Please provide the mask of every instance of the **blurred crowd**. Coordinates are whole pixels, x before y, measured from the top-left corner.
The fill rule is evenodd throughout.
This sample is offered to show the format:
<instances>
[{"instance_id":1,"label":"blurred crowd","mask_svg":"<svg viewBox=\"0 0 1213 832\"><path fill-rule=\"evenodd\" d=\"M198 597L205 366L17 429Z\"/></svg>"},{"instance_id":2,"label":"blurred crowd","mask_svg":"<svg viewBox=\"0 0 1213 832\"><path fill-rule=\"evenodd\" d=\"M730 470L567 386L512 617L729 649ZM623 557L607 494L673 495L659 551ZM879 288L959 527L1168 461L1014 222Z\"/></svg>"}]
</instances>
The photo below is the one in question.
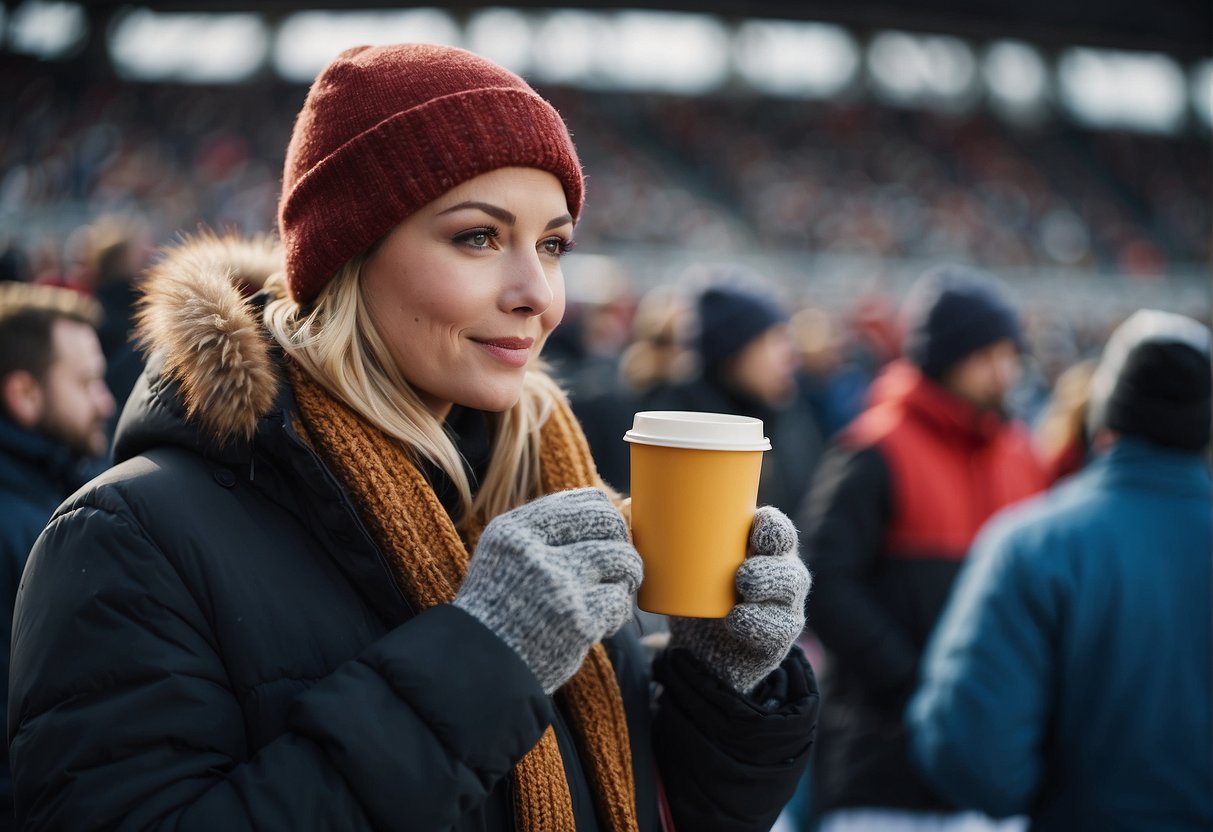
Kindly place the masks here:
<instances>
[{"instance_id":1,"label":"blurred crowd","mask_svg":"<svg viewBox=\"0 0 1213 832\"><path fill-rule=\"evenodd\" d=\"M1154 277L1209 261L1211 165L1206 136L1163 136L1084 130L1054 120L1037 127L1011 125L979 111L955 115L889 108L862 101L812 103L755 97L627 95L558 88L546 91L570 124L588 173L588 197L594 208L578 230L579 246L608 252L623 245L660 245L707 252L734 252L749 248L971 261L1002 268L1048 268ZM42 273L71 270L71 229L105 212L132 211L148 217L157 243L198 224L254 232L272 228L283 147L305 88L263 80L235 87L129 83L5 55L0 94L8 104L0 115L0 228L27 231L20 240L0 240L9 268Z\"/></svg>"},{"instance_id":2,"label":"blurred crowd","mask_svg":"<svg viewBox=\"0 0 1213 832\"><path fill-rule=\"evenodd\" d=\"M727 342L739 336L737 320L715 318L699 306L705 287L717 284L748 286L770 308L756 318L785 321L786 343L769 366L754 367L740 386L766 384L774 389L751 398L777 403L796 402L793 433L818 436L811 444L826 442L864 409L873 379L901 355L905 324L901 312L902 294L892 289L873 288L836 303L814 302L813 296L793 297L783 287L749 267L736 264L692 264L670 282L636 294L625 281L603 296L574 303L544 352L570 390L574 406L586 428L607 481L627 490L627 448L620 438L630 425L631 414L642 409L673 409L726 410L737 401L693 395L690 390L713 373L720 354L731 358L742 346ZM1020 370L1003 403L1006 413L1031 427L1044 457L1060 470L1072 470L1087 376L1109 335L1131 310L1110 307L1068 317L1044 303L1026 302L1019 309L1024 345ZM1183 309L1184 314L1208 322L1208 306ZM744 300L730 295L722 304L736 315ZM800 460L815 461L816 453Z\"/></svg>"},{"instance_id":3,"label":"blurred crowd","mask_svg":"<svg viewBox=\"0 0 1213 832\"><path fill-rule=\"evenodd\" d=\"M1033 268L1107 272L1165 280L1169 268L1198 268L1210 258L1211 165L1206 139L1083 131L1054 122L1043 128L1012 127L981 113L953 116L887 108L861 102L813 104L746 97L685 98L610 94L560 88L547 91L569 123L586 167L589 210L577 231L579 252L619 253L631 246L663 247L718 262L753 251L863 254L910 262L967 261L1017 274ZM0 155L0 278L62 285L114 295L181 231L201 227L257 234L274 228L283 147L305 90L300 86L264 80L235 87L132 83L92 75L75 65L49 65L5 54L0 75ZM890 354L898 289L875 284L831 294L814 291L817 274L804 274L785 298L792 313L804 306L810 363L840 363L852 379L853 359L867 375ZM1092 356L1130 307L1108 305L1108 293L1091 285L1061 310L1050 299L1022 296L1031 357L1023 385L1011 394L1015 412L1034 422L1049 390L1065 367ZM654 275L625 274L570 308L567 340L586 327L580 319L614 318L609 331L574 349L618 356L626 346L633 315ZM1208 309L1180 309L1204 319ZM852 382L851 411L860 397Z\"/></svg>"},{"instance_id":4,"label":"blurred crowd","mask_svg":"<svg viewBox=\"0 0 1213 832\"><path fill-rule=\"evenodd\" d=\"M641 99L654 133L720 189L728 203L737 205L748 227L762 244L829 251L969 260L1004 267L1045 266L1116 271L1143 276L1164 274L1169 264L1207 261L1209 252L1210 163L1206 140L1157 138L1083 131L1051 123L1047 129L1013 128L990 116L975 114L953 116L854 104L803 107L749 98L663 102Z\"/></svg>"}]
</instances>

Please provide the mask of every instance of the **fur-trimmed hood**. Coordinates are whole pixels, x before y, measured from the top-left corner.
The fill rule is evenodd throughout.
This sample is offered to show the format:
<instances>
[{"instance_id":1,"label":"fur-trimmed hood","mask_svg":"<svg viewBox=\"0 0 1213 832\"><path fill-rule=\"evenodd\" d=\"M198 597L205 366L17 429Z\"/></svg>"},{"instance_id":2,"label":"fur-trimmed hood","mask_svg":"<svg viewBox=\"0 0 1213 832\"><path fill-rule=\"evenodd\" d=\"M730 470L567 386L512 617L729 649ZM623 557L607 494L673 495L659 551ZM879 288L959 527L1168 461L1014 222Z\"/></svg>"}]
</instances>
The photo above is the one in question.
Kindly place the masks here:
<instances>
[{"instance_id":1,"label":"fur-trimmed hood","mask_svg":"<svg viewBox=\"0 0 1213 832\"><path fill-rule=\"evenodd\" d=\"M283 255L274 238L267 236L248 238L203 233L166 249L162 258L145 274L136 319L136 336L149 357L149 377L158 373L161 381L173 381L187 420L207 441L223 445L253 436L259 419L272 409L280 383L270 353L270 342L259 317L259 308L248 300L283 268ZM155 378L149 378L149 386L159 388Z\"/></svg>"}]
</instances>

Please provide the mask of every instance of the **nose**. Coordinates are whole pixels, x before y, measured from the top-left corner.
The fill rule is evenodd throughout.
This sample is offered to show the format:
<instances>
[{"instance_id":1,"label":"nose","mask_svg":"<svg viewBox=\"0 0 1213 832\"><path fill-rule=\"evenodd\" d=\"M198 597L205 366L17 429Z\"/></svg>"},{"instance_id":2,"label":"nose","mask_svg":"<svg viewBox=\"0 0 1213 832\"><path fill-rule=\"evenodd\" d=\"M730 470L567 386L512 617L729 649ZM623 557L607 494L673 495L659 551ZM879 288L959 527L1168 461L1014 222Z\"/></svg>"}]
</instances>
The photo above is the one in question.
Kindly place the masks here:
<instances>
[{"instance_id":1,"label":"nose","mask_svg":"<svg viewBox=\"0 0 1213 832\"><path fill-rule=\"evenodd\" d=\"M113 414L116 408L116 402L106 383L102 380L97 380L94 385L94 403L98 416L103 419L108 420Z\"/></svg>"},{"instance_id":2,"label":"nose","mask_svg":"<svg viewBox=\"0 0 1213 832\"><path fill-rule=\"evenodd\" d=\"M786 328L782 328L773 346L775 357L775 363L781 374L790 377L794 376L800 368L800 358L791 334Z\"/></svg>"},{"instance_id":3,"label":"nose","mask_svg":"<svg viewBox=\"0 0 1213 832\"><path fill-rule=\"evenodd\" d=\"M1014 386L1017 382L1020 374L1021 368L1020 358L1018 353L1010 353L1002 363L1001 369L1002 381L1009 388Z\"/></svg>"},{"instance_id":4,"label":"nose","mask_svg":"<svg viewBox=\"0 0 1213 832\"><path fill-rule=\"evenodd\" d=\"M549 271L536 251L519 251L515 257L509 259L505 267L507 271L504 290L500 301L503 311L522 314L531 317L542 315L553 303L555 295L551 285Z\"/></svg>"}]
</instances>

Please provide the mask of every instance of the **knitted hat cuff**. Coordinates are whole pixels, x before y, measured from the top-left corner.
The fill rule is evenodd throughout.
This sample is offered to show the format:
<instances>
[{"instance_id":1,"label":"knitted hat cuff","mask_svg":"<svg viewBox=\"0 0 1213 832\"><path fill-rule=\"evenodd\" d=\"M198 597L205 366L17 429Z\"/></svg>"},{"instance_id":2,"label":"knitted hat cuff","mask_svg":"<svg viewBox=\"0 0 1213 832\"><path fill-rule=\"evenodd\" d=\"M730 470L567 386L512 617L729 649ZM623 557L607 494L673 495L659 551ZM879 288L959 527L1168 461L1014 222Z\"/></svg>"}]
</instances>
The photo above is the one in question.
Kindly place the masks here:
<instances>
[{"instance_id":1,"label":"knitted hat cuff","mask_svg":"<svg viewBox=\"0 0 1213 832\"><path fill-rule=\"evenodd\" d=\"M1016 320L1010 310L991 305L975 312L963 320L954 322L952 326L933 336L929 343L916 344L908 343L906 351L907 357L919 366L924 374L935 379L942 378L949 370L974 353L999 341L1008 340L1014 343L1018 351L1023 352L1022 337Z\"/></svg>"},{"instance_id":2,"label":"knitted hat cuff","mask_svg":"<svg viewBox=\"0 0 1213 832\"><path fill-rule=\"evenodd\" d=\"M1022 351L1023 343L1017 311L999 280L984 272L970 267L946 264L926 271L912 286L903 303L902 318L905 334L902 345L903 354L929 377L939 379L958 363L978 350L1008 338Z\"/></svg>"},{"instance_id":3,"label":"knitted hat cuff","mask_svg":"<svg viewBox=\"0 0 1213 832\"><path fill-rule=\"evenodd\" d=\"M1131 389L1131 385L1122 384L1113 394L1107 405L1106 426L1122 433L1144 437L1160 445L1188 450L1198 450L1209 444L1210 436L1211 405L1208 397L1193 401L1181 402L1147 398L1149 393L1140 393Z\"/></svg>"},{"instance_id":4,"label":"knitted hat cuff","mask_svg":"<svg viewBox=\"0 0 1213 832\"><path fill-rule=\"evenodd\" d=\"M341 266L376 242L404 219L450 189L483 173L509 166L537 168L553 173L561 182L572 218L578 218L583 199L582 178L565 124L554 108L533 91L503 87L467 90L431 100L390 117L341 145L302 176L283 200L279 220L285 250L289 292L298 303L310 301Z\"/></svg>"}]
</instances>

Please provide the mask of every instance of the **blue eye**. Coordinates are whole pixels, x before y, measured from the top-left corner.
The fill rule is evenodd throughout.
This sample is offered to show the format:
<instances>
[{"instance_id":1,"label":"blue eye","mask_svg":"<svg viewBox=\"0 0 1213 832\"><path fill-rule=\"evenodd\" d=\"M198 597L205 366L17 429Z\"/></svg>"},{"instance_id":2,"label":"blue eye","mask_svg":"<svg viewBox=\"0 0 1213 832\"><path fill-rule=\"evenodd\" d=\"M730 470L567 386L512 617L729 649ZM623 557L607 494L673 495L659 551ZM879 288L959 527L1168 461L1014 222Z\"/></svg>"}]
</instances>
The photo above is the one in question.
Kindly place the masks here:
<instances>
[{"instance_id":1,"label":"blue eye","mask_svg":"<svg viewBox=\"0 0 1213 832\"><path fill-rule=\"evenodd\" d=\"M456 235L452 238L452 242L475 249L484 249L489 247L492 241L498 237L499 233L497 229L485 227L467 230Z\"/></svg>"},{"instance_id":2,"label":"blue eye","mask_svg":"<svg viewBox=\"0 0 1213 832\"><path fill-rule=\"evenodd\" d=\"M575 242L570 240L559 237L552 237L541 242L541 247L546 254L558 257L568 253L574 248Z\"/></svg>"}]
</instances>

